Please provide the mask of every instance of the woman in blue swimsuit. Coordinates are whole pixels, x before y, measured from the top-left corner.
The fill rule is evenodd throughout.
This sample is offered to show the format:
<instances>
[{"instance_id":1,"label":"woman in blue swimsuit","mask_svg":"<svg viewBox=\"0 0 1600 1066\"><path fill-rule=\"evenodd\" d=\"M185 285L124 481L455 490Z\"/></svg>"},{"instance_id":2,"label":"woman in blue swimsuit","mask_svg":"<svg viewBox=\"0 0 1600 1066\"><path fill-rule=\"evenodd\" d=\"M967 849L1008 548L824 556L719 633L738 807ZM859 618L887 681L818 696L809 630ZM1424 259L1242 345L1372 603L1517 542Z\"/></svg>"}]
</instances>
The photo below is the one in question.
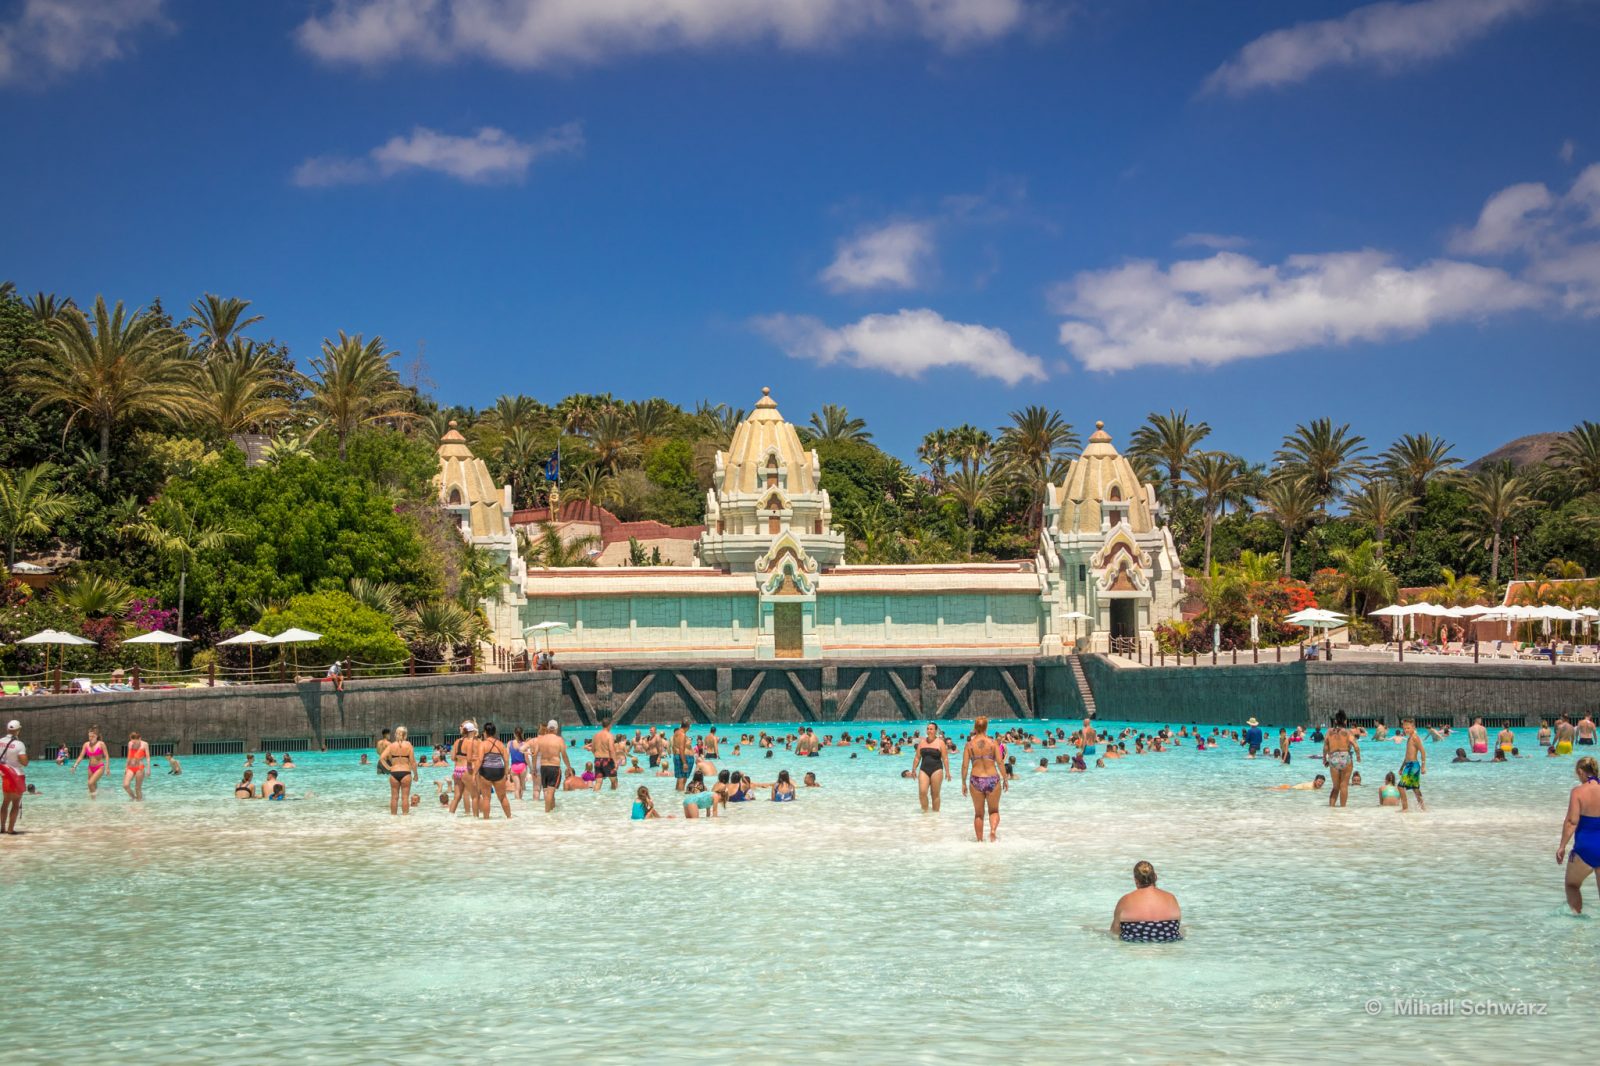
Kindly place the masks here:
<instances>
[{"instance_id":1,"label":"woman in blue swimsuit","mask_svg":"<svg viewBox=\"0 0 1600 1066\"><path fill-rule=\"evenodd\" d=\"M1568 904L1576 914L1582 911L1582 885L1600 866L1600 763L1592 756L1585 756L1577 761L1575 768L1580 784L1571 791L1568 809L1556 857L1558 864L1566 862L1565 890ZM1569 841L1571 845L1570 861L1567 855Z\"/></svg>"}]
</instances>

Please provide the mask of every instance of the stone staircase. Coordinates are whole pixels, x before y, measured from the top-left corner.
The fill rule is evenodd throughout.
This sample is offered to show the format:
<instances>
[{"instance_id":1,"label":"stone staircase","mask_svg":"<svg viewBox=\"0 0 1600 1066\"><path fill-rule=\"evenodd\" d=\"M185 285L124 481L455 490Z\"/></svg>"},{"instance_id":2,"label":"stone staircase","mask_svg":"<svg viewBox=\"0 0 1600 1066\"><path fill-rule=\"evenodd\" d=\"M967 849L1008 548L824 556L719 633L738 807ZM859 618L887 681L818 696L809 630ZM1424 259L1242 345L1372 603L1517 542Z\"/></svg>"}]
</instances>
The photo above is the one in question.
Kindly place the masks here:
<instances>
[{"instance_id":1,"label":"stone staircase","mask_svg":"<svg viewBox=\"0 0 1600 1066\"><path fill-rule=\"evenodd\" d=\"M1086 716L1093 718L1097 716L1095 699L1081 661L1081 657L1077 654L1072 654L1067 657L1074 680L1083 702L1085 709Z\"/></svg>"}]
</instances>

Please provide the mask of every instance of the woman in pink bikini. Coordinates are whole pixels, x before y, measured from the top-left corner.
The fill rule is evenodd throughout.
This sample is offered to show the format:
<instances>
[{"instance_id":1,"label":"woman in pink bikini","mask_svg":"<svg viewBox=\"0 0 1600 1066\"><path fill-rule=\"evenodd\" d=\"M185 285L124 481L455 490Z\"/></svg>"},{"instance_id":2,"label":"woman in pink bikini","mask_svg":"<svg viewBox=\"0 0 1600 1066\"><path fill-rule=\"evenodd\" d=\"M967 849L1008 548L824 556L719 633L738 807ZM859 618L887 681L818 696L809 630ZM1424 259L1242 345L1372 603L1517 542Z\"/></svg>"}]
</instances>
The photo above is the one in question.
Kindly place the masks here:
<instances>
[{"instance_id":1,"label":"woman in pink bikini","mask_svg":"<svg viewBox=\"0 0 1600 1066\"><path fill-rule=\"evenodd\" d=\"M989 841L995 842L1000 818L999 808L1001 792L1008 789L1009 785L1000 769L1001 749L997 742L987 735L988 717L978 717L963 752L961 773L963 794L971 796L974 808L974 829L977 841L982 841L985 815L989 825Z\"/></svg>"},{"instance_id":2,"label":"woman in pink bikini","mask_svg":"<svg viewBox=\"0 0 1600 1066\"><path fill-rule=\"evenodd\" d=\"M74 773L80 762L87 758L88 762L88 775L87 782L88 792L91 799L96 797L98 783L109 769L108 751L97 726L91 726L88 732L88 738L72 768Z\"/></svg>"},{"instance_id":3,"label":"woman in pink bikini","mask_svg":"<svg viewBox=\"0 0 1600 1066\"><path fill-rule=\"evenodd\" d=\"M124 778L124 789L133 800L142 801L142 784L149 771L150 750L148 744L141 739L139 732L130 732L127 749L126 766Z\"/></svg>"}]
</instances>

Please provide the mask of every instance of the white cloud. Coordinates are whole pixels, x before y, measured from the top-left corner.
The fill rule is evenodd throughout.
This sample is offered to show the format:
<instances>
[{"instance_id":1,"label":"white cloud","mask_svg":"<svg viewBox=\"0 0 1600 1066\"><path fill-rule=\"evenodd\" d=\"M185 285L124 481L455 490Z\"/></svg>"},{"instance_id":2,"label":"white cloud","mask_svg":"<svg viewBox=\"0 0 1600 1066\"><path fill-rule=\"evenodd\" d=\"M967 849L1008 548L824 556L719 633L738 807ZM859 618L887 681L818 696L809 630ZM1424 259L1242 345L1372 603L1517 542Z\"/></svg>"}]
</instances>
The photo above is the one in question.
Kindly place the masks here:
<instances>
[{"instance_id":1,"label":"white cloud","mask_svg":"<svg viewBox=\"0 0 1600 1066\"><path fill-rule=\"evenodd\" d=\"M358 157L328 156L309 158L298 166L292 176L293 183L305 187L360 183L381 180L410 170L429 170L474 184L522 180L533 163L544 156L580 152L585 142L580 124L570 122L526 143L494 127L482 127L473 136L454 136L418 126L407 136L398 136Z\"/></svg>"},{"instance_id":2,"label":"white cloud","mask_svg":"<svg viewBox=\"0 0 1600 1066\"><path fill-rule=\"evenodd\" d=\"M1382 340L1418 334L1438 324L1535 306L1547 298L1542 288L1512 278L1504 271L1461 261L1438 260L1407 269L1382 252L1364 251L1292 256L1277 266L1234 253L1224 251L1208 259L1178 262L1165 269L1150 261L1136 261L1108 270L1082 273L1055 293L1054 308L1069 318L1060 328L1060 341L1089 369L1111 371L1147 365L1214 365L1313 347Z\"/></svg>"},{"instance_id":3,"label":"white cloud","mask_svg":"<svg viewBox=\"0 0 1600 1066\"><path fill-rule=\"evenodd\" d=\"M1236 249L1247 245L1251 242L1246 238L1239 236L1200 232L1191 232L1177 239L1174 244L1179 247L1203 247L1218 251Z\"/></svg>"},{"instance_id":4,"label":"white cloud","mask_svg":"<svg viewBox=\"0 0 1600 1066\"><path fill-rule=\"evenodd\" d=\"M1575 141L1571 138L1567 138L1562 143L1558 151L1557 155L1561 162L1570 164L1574 158L1576 150L1576 146Z\"/></svg>"},{"instance_id":5,"label":"white cloud","mask_svg":"<svg viewBox=\"0 0 1600 1066\"><path fill-rule=\"evenodd\" d=\"M934 224L928 221L900 221L861 231L851 238L839 242L835 259L818 276L834 292L913 288L922 281L934 251Z\"/></svg>"},{"instance_id":6,"label":"white cloud","mask_svg":"<svg viewBox=\"0 0 1600 1066\"><path fill-rule=\"evenodd\" d=\"M122 57L132 46L132 39L139 31L168 26L163 14L164 0L24 0L14 17L0 24L0 83L73 72L92 65Z\"/></svg>"},{"instance_id":7,"label":"white cloud","mask_svg":"<svg viewBox=\"0 0 1600 1066\"><path fill-rule=\"evenodd\" d=\"M989 327L949 321L930 309L919 309L867 316L854 323L834 328L811 316L772 315L754 321L755 328L796 358L807 359L825 365L841 361L857 368L883 371L902 377L917 378L931 368L958 367L1014 385L1026 380L1045 380L1043 361L1016 348L1006 332Z\"/></svg>"},{"instance_id":8,"label":"white cloud","mask_svg":"<svg viewBox=\"0 0 1600 1066\"><path fill-rule=\"evenodd\" d=\"M999 38L1021 27L1029 0L334 0L325 13L310 18L296 30L300 46L323 60L377 63L410 57L440 62L464 57L481 58L515 68L536 68L565 63L599 63L614 56L765 41L793 50L827 48L859 34L913 33L950 50Z\"/></svg>"},{"instance_id":9,"label":"white cloud","mask_svg":"<svg viewBox=\"0 0 1600 1066\"><path fill-rule=\"evenodd\" d=\"M1304 23L1265 34L1247 44L1207 79L1205 89L1239 94L1263 87L1278 87L1303 81L1327 67L1372 66L1388 71L1446 55L1485 35L1500 22L1530 12L1541 0L1420 0L1410 3L1381 2L1360 7L1339 18Z\"/></svg>"},{"instance_id":10,"label":"white cloud","mask_svg":"<svg viewBox=\"0 0 1600 1066\"><path fill-rule=\"evenodd\" d=\"M1520 256L1526 263L1525 277L1535 282L1554 288L1565 308L1591 315L1600 314L1600 164L1591 164L1580 173L1566 193L1558 196L1542 183L1521 183L1499 191L1488 198L1474 226L1458 233L1451 242L1452 250L1483 255Z\"/></svg>"}]
</instances>

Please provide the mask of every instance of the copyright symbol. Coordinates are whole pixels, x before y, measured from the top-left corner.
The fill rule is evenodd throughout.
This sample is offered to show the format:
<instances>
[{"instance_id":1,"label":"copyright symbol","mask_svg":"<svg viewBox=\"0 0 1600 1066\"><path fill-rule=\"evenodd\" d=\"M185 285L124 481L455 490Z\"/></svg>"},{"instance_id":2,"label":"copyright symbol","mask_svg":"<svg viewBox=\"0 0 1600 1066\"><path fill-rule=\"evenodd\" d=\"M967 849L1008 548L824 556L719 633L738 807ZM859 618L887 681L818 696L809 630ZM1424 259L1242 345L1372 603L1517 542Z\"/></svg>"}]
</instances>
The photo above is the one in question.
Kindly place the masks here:
<instances>
[{"instance_id":1,"label":"copyright symbol","mask_svg":"<svg viewBox=\"0 0 1600 1066\"><path fill-rule=\"evenodd\" d=\"M1379 1014L1383 1011L1383 1006L1380 999L1375 998L1367 1000L1364 1006L1366 1013L1374 1016Z\"/></svg>"}]
</instances>

